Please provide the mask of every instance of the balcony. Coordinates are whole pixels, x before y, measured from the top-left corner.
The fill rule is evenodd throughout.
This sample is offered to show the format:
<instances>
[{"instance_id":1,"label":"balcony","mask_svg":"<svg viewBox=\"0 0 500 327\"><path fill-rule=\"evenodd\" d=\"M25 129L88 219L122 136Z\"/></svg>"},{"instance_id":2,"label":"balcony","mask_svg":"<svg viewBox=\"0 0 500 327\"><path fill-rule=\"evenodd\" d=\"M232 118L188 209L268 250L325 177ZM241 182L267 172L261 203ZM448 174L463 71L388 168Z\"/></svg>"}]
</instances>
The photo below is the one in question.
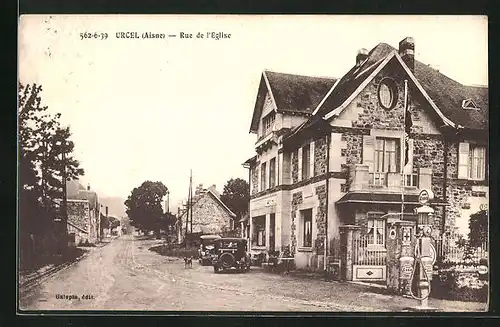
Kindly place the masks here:
<instances>
[{"instance_id":1,"label":"balcony","mask_svg":"<svg viewBox=\"0 0 500 327\"><path fill-rule=\"evenodd\" d=\"M425 188L430 189L431 187L432 168L419 168L416 173L404 173L404 179L401 173L373 172L369 172L369 166L365 164L355 164L349 166L349 191L356 192L354 191L387 192L401 192L402 186L410 193L418 193L420 190Z\"/></svg>"}]
</instances>

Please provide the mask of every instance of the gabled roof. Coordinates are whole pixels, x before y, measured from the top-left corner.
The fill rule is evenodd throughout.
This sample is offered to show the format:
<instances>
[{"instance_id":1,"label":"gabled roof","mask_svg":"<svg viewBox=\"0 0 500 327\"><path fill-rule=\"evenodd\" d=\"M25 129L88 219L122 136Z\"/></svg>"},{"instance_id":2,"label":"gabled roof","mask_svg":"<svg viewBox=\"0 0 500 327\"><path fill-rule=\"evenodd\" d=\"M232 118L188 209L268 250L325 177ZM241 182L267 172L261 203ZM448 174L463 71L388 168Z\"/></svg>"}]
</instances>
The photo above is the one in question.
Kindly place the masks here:
<instances>
[{"instance_id":1,"label":"gabled roof","mask_svg":"<svg viewBox=\"0 0 500 327\"><path fill-rule=\"evenodd\" d=\"M417 79L436 105L440 108L444 115L457 124L470 129L488 129L489 102L488 95L488 87L466 86L448 77L429 66L415 60L415 75ZM479 110L467 110L462 108L462 101L466 99L471 99L479 106Z\"/></svg>"},{"instance_id":2,"label":"gabled roof","mask_svg":"<svg viewBox=\"0 0 500 327\"><path fill-rule=\"evenodd\" d=\"M382 62L387 56L391 54L395 49L389 45L384 43L380 43L369 52L367 58L360 65L356 65L353 67L342 77L322 103L315 114L322 116L343 104L348 98Z\"/></svg>"},{"instance_id":3,"label":"gabled roof","mask_svg":"<svg viewBox=\"0 0 500 327\"><path fill-rule=\"evenodd\" d=\"M311 115L316 107L335 83L338 79L323 77L315 77L266 71L266 69L262 74L261 80L254 109L250 131L253 132L257 130L260 117L266 94L269 93L277 111L284 112Z\"/></svg>"},{"instance_id":4,"label":"gabled roof","mask_svg":"<svg viewBox=\"0 0 500 327\"><path fill-rule=\"evenodd\" d=\"M98 204L98 200L97 193L92 191L84 190L78 190L80 191L76 194L71 195L73 196L68 196L68 199L81 200L88 200L89 204L90 210L94 210L97 208Z\"/></svg>"},{"instance_id":5,"label":"gabled roof","mask_svg":"<svg viewBox=\"0 0 500 327\"><path fill-rule=\"evenodd\" d=\"M205 189L203 193L198 196L197 197L193 203L192 206L195 206L198 201L202 198L208 194L216 200L231 217L236 217L236 214L231 211L223 202L218 195L213 192L213 191L209 189ZM187 211L185 211L179 216L181 217L185 216L185 215Z\"/></svg>"},{"instance_id":6,"label":"gabled roof","mask_svg":"<svg viewBox=\"0 0 500 327\"><path fill-rule=\"evenodd\" d=\"M98 200L98 196L96 192L87 189L76 180L71 180L66 183L67 198L77 200L89 200L89 205L91 210L95 210L99 204Z\"/></svg>"},{"instance_id":7,"label":"gabled roof","mask_svg":"<svg viewBox=\"0 0 500 327\"><path fill-rule=\"evenodd\" d=\"M448 77L427 65L415 60L415 68L412 74L397 53L394 57L398 59L415 83L428 99L431 105L442 118L449 123L472 129L488 129L488 87L466 86ZM397 52L396 48L384 43L380 43L370 51L366 60L358 66L354 66L348 73L341 78L328 94L315 111L315 115L324 116L343 105L373 73L387 63L390 55ZM479 106L479 110L464 110L461 102L466 99L471 99Z\"/></svg>"},{"instance_id":8,"label":"gabled roof","mask_svg":"<svg viewBox=\"0 0 500 327\"><path fill-rule=\"evenodd\" d=\"M252 164L256 162L257 158L257 156L256 155L251 158L247 159L242 165L247 168L251 166Z\"/></svg>"},{"instance_id":9,"label":"gabled roof","mask_svg":"<svg viewBox=\"0 0 500 327\"><path fill-rule=\"evenodd\" d=\"M267 75L271 87L278 111L284 111L305 112L311 114L319 103L324 97L328 91L335 83L337 79L322 77L313 77L267 71L263 73Z\"/></svg>"}]
</instances>

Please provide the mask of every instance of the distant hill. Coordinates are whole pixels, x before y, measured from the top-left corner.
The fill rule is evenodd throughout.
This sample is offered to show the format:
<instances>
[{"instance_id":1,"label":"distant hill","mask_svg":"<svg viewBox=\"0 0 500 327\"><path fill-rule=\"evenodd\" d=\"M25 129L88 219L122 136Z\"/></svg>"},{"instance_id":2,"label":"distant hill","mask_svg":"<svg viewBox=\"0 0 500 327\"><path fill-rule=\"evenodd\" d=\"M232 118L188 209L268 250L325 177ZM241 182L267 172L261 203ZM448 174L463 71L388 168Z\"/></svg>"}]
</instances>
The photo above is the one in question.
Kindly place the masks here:
<instances>
[{"instance_id":1,"label":"distant hill","mask_svg":"<svg viewBox=\"0 0 500 327\"><path fill-rule=\"evenodd\" d=\"M126 208L124 204L124 203L126 199L118 197L109 197L101 196L103 197L99 197L99 201L102 205L103 207L101 212L105 215L105 207L108 206L108 214L113 216L120 217L125 217L126 215Z\"/></svg>"}]
</instances>

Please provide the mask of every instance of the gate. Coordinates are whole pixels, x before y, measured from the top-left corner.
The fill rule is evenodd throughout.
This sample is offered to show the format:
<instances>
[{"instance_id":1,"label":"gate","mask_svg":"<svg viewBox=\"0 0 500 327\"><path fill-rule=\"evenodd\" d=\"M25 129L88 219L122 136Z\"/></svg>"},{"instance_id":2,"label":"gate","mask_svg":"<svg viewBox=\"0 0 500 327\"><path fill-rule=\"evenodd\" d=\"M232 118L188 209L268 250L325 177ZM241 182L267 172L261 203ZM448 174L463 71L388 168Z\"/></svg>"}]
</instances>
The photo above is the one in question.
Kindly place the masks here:
<instances>
[{"instance_id":1,"label":"gate","mask_svg":"<svg viewBox=\"0 0 500 327\"><path fill-rule=\"evenodd\" d=\"M369 239L364 236L358 236L353 239L353 281L385 281L387 273L387 252L385 248L368 243Z\"/></svg>"}]
</instances>

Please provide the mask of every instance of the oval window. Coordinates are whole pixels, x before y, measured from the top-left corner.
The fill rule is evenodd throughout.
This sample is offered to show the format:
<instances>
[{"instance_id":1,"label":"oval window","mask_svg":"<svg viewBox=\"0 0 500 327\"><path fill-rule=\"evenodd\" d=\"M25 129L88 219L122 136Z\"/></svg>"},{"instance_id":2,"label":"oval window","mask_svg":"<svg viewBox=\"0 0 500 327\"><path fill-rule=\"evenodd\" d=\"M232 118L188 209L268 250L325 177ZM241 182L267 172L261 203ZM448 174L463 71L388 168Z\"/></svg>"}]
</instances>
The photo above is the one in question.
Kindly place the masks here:
<instances>
[{"instance_id":1,"label":"oval window","mask_svg":"<svg viewBox=\"0 0 500 327\"><path fill-rule=\"evenodd\" d=\"M382 106L387 109L390 109L395 105L397 97L397 89L395 84L392 80L386 79L380 83L378 95L379 95L379 101Z\"/></svg>"}]
</instances>

